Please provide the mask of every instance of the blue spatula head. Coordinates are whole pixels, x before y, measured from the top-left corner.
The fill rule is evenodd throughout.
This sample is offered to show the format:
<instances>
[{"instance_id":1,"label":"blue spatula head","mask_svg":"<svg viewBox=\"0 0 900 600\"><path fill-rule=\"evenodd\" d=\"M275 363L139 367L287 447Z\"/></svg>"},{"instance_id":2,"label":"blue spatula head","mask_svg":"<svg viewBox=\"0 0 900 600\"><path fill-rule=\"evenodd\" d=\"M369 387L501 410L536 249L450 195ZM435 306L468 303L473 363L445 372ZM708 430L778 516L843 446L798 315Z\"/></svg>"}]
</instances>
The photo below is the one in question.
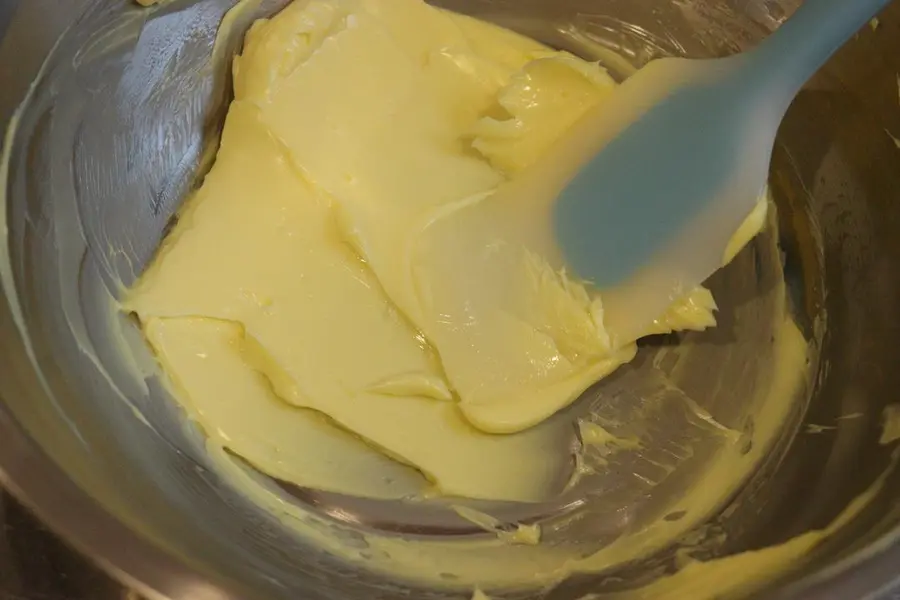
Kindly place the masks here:
<instances>
[{"instance_id":1,"label":"blue spatula head","mask_svg":"<svg viewBox=\"0 0 900 600\"><path fill-rule=\"evenodd\" d=\"M740 165L743 151L739 144L742 138L741 99L725 88L713 91L688 84L649 110L591 159L561 193L556 206L557 234L569 262L579 274L601 288L611 288L626 282L635 273L672 245L679 235L719 197ZM740 199L736 219L749 212L757 195Z\"/></svg>"},{"instance_id":2,"label":"blue spatula head","mask_svg":"<svg viewBox=\"0 0 900 600\"><path fill-rule=\"evenodd\" d=\"M665 59L653 62L624 83L611 101L578 123L576 137L595 139L594 152L559 195L554 210L556 236L565 258L576 274L602 290L605 323L622 342L634 339L675 300L689 292L722 265L727 242L753 208L765 186L774 137L787 106L802 85L838 47L887 4L890 0L806 0L792 17L754 51L728 58L711 60Z\"/></svg>"},{"instance_id":3,"label":"blue spatula head","mask_svg":"<svg viewBox=\"0 0 900 600\"><path fill-rule=\"evenodd\" d=\"M625 83L602 115L593 116L599 139L606 138L600 151L593 155L559 195L555 207L556 238L571 268L603 292L606 320L620 338L635 338L674 301L683 296L720 267L730 237L755 206L764 185L776 120L757 108L756 96L732 77L743 57L704 61L673 59L658 60Z\"/></svg>"}]
</instances>

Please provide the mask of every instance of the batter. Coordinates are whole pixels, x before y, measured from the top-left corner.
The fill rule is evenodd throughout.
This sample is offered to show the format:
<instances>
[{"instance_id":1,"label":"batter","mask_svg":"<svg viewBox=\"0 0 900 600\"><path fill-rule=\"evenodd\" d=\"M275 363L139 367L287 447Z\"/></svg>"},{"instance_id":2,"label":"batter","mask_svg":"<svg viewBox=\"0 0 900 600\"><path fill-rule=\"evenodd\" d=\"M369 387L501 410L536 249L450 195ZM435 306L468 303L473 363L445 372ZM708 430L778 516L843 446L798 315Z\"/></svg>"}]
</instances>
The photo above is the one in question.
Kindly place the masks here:
<instances>
[{"instance_id":1,"label":"batter","mask_svg":"<svg viewBox=\"0 0 900 600\"><path fill-rule=\"evenodd\" d=\"M308 487L383 497L427 493L485 499L540 501L553 492L554 477L565 470L568 454L550 451L572 424L549 418L635 354L635 341L610 342L598 292L570 276L545 240L533 232L536 213L514 192L579 117L616 91L614 82L601 67L499 28L430 7L419 0L314 0L290 4L276 17L254 23L234 64L234 93L216 162L123 306L137 315L179 398L211 439L269 474ZM358 440L392 460L396 475L360 486L359 475L370 471L362 457L345 470L317 468L292 438L310 434L334 440L328 452L361 455ZM647 334L714 326L712 295L700 287L647 327ZM766 218L762 201L729 247L726 261L755 234ZM417 472L428 482L417 488Z\"/></svg>"}]
</instances>

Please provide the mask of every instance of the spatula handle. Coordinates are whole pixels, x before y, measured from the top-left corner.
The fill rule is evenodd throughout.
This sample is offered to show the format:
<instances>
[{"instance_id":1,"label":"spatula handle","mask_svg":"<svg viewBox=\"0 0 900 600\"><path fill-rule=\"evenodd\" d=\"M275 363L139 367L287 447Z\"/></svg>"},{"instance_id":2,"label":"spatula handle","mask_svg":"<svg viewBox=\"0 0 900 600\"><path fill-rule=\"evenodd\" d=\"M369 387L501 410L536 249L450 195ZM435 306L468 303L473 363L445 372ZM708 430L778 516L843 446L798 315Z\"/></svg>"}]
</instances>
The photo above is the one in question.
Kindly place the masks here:
<instances>
[{"instance_id":1,"label":"spatula handle","mask_svg":"<svg viewBox=\"0 0 900 600\"><path fill-rule=\"evenodd\" d=\"M759 80L790 88L786 95L791 99L805 82L813 76L835 51L892 0L806 0L790 18L754 50L748 54L753 63Z\"/></svg>"}]
</instances>

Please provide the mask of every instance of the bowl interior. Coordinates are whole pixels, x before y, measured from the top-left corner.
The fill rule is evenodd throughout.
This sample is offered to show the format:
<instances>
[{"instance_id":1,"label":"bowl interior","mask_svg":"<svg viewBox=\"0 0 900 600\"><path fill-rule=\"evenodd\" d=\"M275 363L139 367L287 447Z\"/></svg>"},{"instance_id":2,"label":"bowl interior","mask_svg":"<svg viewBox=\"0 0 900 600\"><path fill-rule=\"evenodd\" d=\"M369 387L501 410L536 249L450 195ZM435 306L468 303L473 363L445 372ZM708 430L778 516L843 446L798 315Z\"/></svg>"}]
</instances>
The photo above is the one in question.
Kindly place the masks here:
<instances>
[{"instance_id":1,"label":"bowl interior","mask_svg":"<svg viewBox=\"0 0 900 600\"><path fill-rule=\"evenodd\" d=\"M0 369L0 394L10 417L49 459L111 515L153 546L189 565L200 578L250 598L395 598L411 592L417 598L467 597L478 572L438 568L430 576L460 591L410 583L327 556L287 521L318 529L348 548L405 535L422 554L439 559L446 540L477 540L488 535L440 503L376 502L284 486L237 462L227 468L207 454L202 434L182 417L131 319L116 310L116 300L148 263L182 200L195 188L209 164L229 98L228 59L239 49L243 31L253 18L278 11L285 1L260 0L243 12L227 34L218 27L234 0L173 1L147 11L116 0L72 2L70 18L30 43L28 56L50 54L39 74L21 75L0 106L10 110L32 76L39 75L7 136L6 212L8 259L0 268L9 310L2 312L0 346L9 359ZM806 572L844 556L897 522L884 503L898 493L896 478L883 475L893 464L888 446L879 444L882 414L900 383L894 341L900 327L894 300L900 279L900 210L892 200L900 181L895 165L897 148L884 129L900 133L896 96L898 10L890 10L877 29L860 33L798 97L782 127L773 160L770 188L774 208L766 231L709 282L720 307L716 329L645 340L636 361L597 386L548 426L572 424L562 447L578 447L576 419L592 420L623 437L640 437L641 448L589 455L594 467L545 505L473 504L505 521L539 522L567 557L602 551L615 558L599 574L571 579L549 591L515 590L510 597L578 598L582 593L629 589L672 569L679 550L706 558L776 543L831 522L861 491L872 491L864 510L808 557ZM497 22L559 48L601 61L617 78L661 55L717 56L746 47L785 17L794 4L609 0L537 1L448 0L440 5ZM512 585L539 560L534 553L493 548L478 554L480 562L509 566L496 583ZM0 64L13 56L39 3L23 6L0 50ZM113 542L101 557L115 565ZM249 484L260 492L252 498L243 492Z\"/></svg>"}]
</instances>

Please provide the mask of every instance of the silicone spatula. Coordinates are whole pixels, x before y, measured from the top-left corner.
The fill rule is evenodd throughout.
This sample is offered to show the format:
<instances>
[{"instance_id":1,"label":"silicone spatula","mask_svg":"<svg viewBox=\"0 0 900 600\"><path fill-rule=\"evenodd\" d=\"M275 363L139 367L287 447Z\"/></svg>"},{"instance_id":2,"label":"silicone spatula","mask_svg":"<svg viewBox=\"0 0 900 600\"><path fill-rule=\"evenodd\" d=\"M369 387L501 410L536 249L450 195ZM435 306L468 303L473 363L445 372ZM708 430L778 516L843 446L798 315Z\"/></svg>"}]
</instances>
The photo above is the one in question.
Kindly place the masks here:
<instances>
[{"instance_id":1,"label":"silicone spatula","mask_svg":"<svg viewBox=\"0 0 900 600\"><path fill-rule=\"evenodd\" d=\"M787 21L753 50L726 58L695 60L671 57L653 61L626 81L596 115L588 115L579 123L580 135L592 140L587 160L557 198L554 211L556 237L567 261L576 274L601 289L607 323L615 323L615 335L621 340L635 339L669 304L698 285L722 265L727 241L754 207L765 186L776 130L795 94L825 61L891 0L806 0Z\"/></svg>"}]
</instances>

